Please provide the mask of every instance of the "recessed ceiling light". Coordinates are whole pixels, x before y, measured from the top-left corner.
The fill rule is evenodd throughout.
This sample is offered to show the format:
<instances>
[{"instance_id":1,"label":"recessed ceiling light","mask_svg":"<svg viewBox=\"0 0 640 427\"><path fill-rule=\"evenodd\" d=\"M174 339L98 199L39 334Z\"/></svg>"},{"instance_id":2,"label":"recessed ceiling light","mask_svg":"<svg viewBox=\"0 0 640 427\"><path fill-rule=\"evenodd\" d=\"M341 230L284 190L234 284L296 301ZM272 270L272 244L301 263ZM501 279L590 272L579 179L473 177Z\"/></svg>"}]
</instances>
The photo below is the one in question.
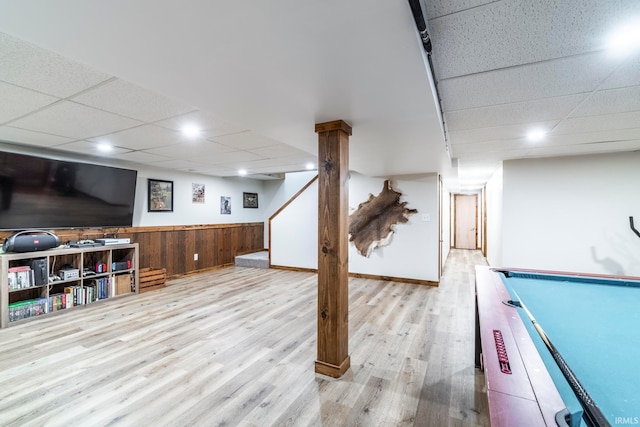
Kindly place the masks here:
<instances>
[{"instance_id":1,"label":"recessed ceiling light","mask_svg":"<svg viewBox=\"0 0 640 427\"><path fill-rule=\"evenodd\" d=\"M192 124L188 124L182 127L182 134L189 138L195 138L199 136L201 132L201 130L196 126Z\"/></svg>"},{"instance_id":2,"label":"recessed ceiling light","mask_svg":"<svg viewBox=\"0 0 640 427\"><path fill-rule=\"evenodd\" d=\"M527 135L527 139L533 142L537 142L540 141L544 139L546 135L545 131L538 129L537 129L530 131Z\"/></svg>"},{"instance_id":3,"label":"recessed ceiling light","mask_svg":"<svg viewBox=\"0 0 640 427\"><path fill-rule=\"evenodd\" d=\"M305 167L306 167L307 170L314 170L315 168L315 164L311 163L307 163Z\"/></svg>"},{"instance_id":4,"label":"recessed ceiling light","mask_svg":"<svg viewBox=\"0 0 640 427\"><path fill-rule=\"evenodd\" d=\"M241 170L238 170L238 174L241 176L243 176L247 175L247 170L243 169L239 169Z\"/></svg>"},{"instance_id":5,"label":"recessed ceiling light","mask_svg":"<svg viewBox=\"0 0 640 427\"><path fill-rule=\"evenodd\" d=\"M607 47L614 55L618 55L620 56L628 54L636 50L640 49L640 19L628 22L620 27L612 33L608 40Z\"/></svg>"},{"instance_id":6,"label":"recessed ceiling light","mask_svg":"<svg viewBox=\"0 0 640 427\"><path fill-rule=\"evenodd\" d=\"M113 147L110 144L106 143L99 143L97 147L99 151L104 152L108 152L112 151Z\"/></svg>"}]
</instances>

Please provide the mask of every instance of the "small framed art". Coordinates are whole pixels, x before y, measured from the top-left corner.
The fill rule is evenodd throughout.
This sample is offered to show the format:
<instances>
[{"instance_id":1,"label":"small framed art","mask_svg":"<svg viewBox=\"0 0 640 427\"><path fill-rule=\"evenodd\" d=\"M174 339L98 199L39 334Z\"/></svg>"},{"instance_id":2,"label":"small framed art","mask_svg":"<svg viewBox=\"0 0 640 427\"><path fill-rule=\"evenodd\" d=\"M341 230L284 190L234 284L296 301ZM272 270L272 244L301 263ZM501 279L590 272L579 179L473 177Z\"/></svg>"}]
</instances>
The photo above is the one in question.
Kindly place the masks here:
<instances>
[{"instance_id":1,"label":"small framed art","mask_svg":"<svg viewBox=\"0 0 640 427\"><path fill-rule=\"evenodd\" d=\"M205 185L203 184L192 183L192 203L198 203L202 204L205 203Z\"/></svg>"},{"instance_id":2,"label":"small framed art","mask_svg":"<svg viewBox=\"0 0 640 427\"><path fill-rule=\"evenodd\" d=\"M256 193L252 193L244 192L243 195L243 208L258 208L258 194Z\"/></svg>"},{"instance_id":3,"label":"small framed art","mask_svg":"<svg viewBox=\"0 0 640 427\"><path fill-rule=\"evenodd\" d=\"M148 212L173 212L173 181L169 181L154 179L148 179Z\"/></svg>"},{"instance_id":4,"label":"small framed art","mask_svg":"<svg viewBox=\"0 0 640 427\"><path fill-rule=\"evenodd\" d=\"M224 215L230 215L231 213L231 197L227 196L221 196L220 199L220 213Z\"/></svg>"}]
</instances>

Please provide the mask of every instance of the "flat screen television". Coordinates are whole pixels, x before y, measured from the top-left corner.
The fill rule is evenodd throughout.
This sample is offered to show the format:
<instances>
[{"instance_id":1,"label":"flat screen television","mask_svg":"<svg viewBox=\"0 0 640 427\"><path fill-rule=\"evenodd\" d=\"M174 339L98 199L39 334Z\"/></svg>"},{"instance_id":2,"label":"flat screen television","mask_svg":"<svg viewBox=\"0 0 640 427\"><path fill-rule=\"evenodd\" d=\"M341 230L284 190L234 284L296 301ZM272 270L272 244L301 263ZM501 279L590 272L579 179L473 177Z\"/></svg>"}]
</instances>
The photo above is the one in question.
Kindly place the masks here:
<instances>
[{"instance_id":1,"label":"flat screen television","mask_svg":"<svg viewBox=\"0 0 640 427\"><path fill-rule=\"evenodd\" d=\"M29 155L0 151L0 230L11 230L73 228L108 228L132 226L137 175L137 171L133 170L33 156Z\"/></svg>"}]
</instances>

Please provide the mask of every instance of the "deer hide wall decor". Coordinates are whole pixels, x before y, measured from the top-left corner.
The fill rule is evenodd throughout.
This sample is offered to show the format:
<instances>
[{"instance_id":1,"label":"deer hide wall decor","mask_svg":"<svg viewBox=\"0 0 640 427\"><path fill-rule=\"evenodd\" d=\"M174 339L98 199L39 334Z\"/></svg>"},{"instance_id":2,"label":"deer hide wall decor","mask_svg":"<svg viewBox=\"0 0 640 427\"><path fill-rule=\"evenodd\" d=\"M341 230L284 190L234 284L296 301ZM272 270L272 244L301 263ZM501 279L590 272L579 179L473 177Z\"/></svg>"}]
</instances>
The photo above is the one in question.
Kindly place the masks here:
<instances>
[{"instance_id":1,"label":"deer hide wall decor","mask_svg":"<svg viewBox=\"0 0 640 427\"><path fill-rule=\"evenodd\" d=\"M405 207L408 202L400 202L401 193L392 189L390 181L385 180L382 191L377 197L370 194L368 200L362 203L358 207L349 217L349 241L354 243L358 252L365 257L369 257L372 251L378 247L386 245L390 242L396 224L408 222L408 216L417 213L417 209L409 209Z\"/></svg>"}]
</instances>

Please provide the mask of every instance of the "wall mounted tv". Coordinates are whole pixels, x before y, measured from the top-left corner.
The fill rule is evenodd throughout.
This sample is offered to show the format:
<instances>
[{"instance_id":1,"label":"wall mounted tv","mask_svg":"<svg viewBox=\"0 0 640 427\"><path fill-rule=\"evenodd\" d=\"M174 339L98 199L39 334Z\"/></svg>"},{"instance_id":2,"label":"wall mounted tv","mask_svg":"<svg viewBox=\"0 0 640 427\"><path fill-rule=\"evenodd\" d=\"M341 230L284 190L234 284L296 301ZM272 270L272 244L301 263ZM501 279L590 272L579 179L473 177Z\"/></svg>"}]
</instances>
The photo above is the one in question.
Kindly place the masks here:
<instances>
[{"instance_id":1,"label":"wall mounted tv","mask_svg":"<svg viewBox=\"0 0 640 427\"><path fill-rule=\"evenodd\" d=\"M34 156L0 151L0 229L11 230L69 228L106 228L132 226L137 172L138 171Z\"/></svg>"}]
</instances>

